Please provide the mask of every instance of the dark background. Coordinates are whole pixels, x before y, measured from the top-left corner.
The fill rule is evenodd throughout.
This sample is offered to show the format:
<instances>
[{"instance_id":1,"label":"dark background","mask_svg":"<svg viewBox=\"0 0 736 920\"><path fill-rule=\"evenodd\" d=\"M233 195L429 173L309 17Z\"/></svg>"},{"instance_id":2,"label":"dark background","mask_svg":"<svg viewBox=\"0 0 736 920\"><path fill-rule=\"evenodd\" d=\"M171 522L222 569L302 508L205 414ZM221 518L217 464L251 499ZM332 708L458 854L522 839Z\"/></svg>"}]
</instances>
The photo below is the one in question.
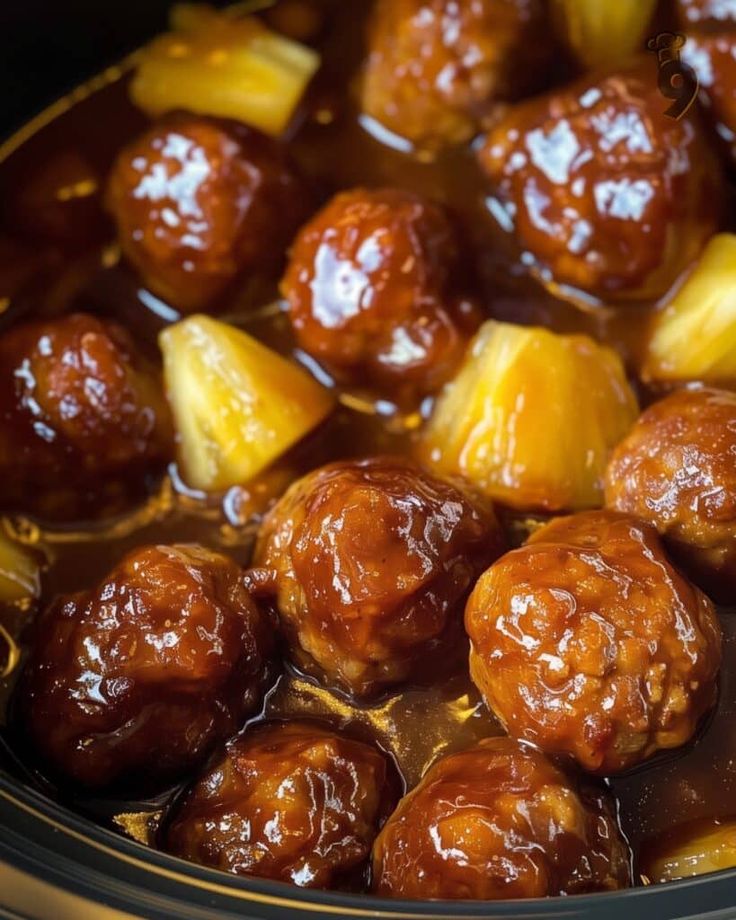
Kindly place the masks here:
<instances>
[{"instance_id":1,"label":"dark background","mask_svg":"<svg viewBox=\"0 0 736 920\"><path fill-rule=\"evenodd\" d=\"M0 138L4 137L30 117L78 83L119 59L165 26L167 10L173 0L0 0Z\"/></svg>"}]
</instances>

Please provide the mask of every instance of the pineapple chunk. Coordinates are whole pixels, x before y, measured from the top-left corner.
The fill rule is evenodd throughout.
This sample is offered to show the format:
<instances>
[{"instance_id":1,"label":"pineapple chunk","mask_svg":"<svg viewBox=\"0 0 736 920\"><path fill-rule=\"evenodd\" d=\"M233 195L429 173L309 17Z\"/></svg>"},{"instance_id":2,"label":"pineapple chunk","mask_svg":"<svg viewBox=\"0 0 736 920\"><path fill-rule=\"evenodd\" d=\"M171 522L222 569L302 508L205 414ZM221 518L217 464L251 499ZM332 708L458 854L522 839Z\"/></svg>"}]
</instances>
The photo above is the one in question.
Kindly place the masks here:
<instances>
[{"instance_id":1,"label":"pineapple chunk","mask_svg":"<svg viewBox=\"0 0 736 920\"><path fill-rule=\"evenodd\" d=\"M307 85L319 66L320 58L316 52L269 30L261 21L253 17L237 18L227 12L219 13L207 5L181 4L173 8L171 19L172 31L154 40L141 54L137 71L131 86L131 96L136 105L153 117L175 109L183 109L199 114L230 118L244 122L274 136L280 135L288 125Z\"/></svg>"},{"instance_id":2,"label":"pineapple chunk","mask_svg":"<svg viewBox=\"0 0 736 920\"><path fill-rule=\"evenodd\" d=\"M236 328L206 316L195 315L162 331L158 340L164 356L165 381L177 431L181 472L188 484L203 491L218 491L247 482L266 468L328 415L334 404L333 396L300 368Z\"/></svg>"},{"instance_id":3,"label":"pineapple chunk","mask_svg":"<svg viewBox=\"0 0 736 920\"><path fill-rule=\"evenodd\" d=\"M0 603L15 604L32 600L38 597L40 590L40 565L34 553L30 550L13 540L0 530Z\"/></svg>"},{"instance_id":4,"label":"pineapple chunk","mask_svg":"<svg viewBox=\"0 0 736 920\"><path fill-rule=\"evenodd\" d=\"M676 835L675 841L660 849L655 856L651 857L644 862L646 874L650 881L658 883L696 876L729 868L736 867L736 822L732 821L721 823L715 821L701 822Z\"/></svg>"},{"instance_id":5,"label":"pineapple chunk","mask_svg":"<svg viewBox=\"0 0 736 920\"><path fill-rule=\"evenodd\" d=\"M695 268L671 301L655 318L641 374L644 381L684 381L695 380L711 383L732 384L736 383L736 235L723 233L713 237L705 248Z\"/></svg>"},{"instance_id":6,"label":"pineapple chunk","mask_svg":"<svg viewBox=\"0 0 736 920\"><path fill-rule=\"evenodd\" d=\"M584 65L589 68L613 66L624 61L635 51L642 47L642 40L647 26L653 15L657 0L552 0L552 10L560 33Z\"/></svg>"},{"instance_id":7,"label":"pineapple chunk","mask_svg":"<svg viewBox=\"0 0 736 920\"><path fill-rule=\"evenodd\" d=\"M490 497L518 510L572 511L602 504L602 483L609 452L627 432L639 413L636 399L628 383L618 354L583 335L558 335L546 329L523 327L490 321L481 327L456 378L442 391L421 440L420 453L423 460L445 474L463 476Z\"/></svg>"}]
</instances>

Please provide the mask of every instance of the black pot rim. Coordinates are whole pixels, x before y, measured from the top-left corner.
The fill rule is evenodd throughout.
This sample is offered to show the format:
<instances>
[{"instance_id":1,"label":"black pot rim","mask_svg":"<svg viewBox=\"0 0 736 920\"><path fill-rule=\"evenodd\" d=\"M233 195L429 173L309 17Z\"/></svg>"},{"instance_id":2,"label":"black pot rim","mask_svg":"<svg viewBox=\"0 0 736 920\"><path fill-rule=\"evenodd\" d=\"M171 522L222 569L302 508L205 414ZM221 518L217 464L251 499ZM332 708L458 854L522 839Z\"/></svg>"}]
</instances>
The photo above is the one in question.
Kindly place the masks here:
<instances>
[{"instance_id":1,"label":"black pot rim","mask_svg":"<svg viewBox=\"0 0 736 920\"><path fill-rule=\"evenodd\" d=\"M105 829L44 797L38 792L0 774L0 860L61 889L94 902L156 920L225 920L233 917L269 920L288 917L341 918L380 918L384 920L416 920L420 918L514 918L528 920L615 920L627 915L632 920L723 917L736 916L736 869L665 884L616 892L558 898L497 902L455 902L390 900L377 897L298 889L282 883L234 876L186 862Z\"/></svg>"}]
</instances>

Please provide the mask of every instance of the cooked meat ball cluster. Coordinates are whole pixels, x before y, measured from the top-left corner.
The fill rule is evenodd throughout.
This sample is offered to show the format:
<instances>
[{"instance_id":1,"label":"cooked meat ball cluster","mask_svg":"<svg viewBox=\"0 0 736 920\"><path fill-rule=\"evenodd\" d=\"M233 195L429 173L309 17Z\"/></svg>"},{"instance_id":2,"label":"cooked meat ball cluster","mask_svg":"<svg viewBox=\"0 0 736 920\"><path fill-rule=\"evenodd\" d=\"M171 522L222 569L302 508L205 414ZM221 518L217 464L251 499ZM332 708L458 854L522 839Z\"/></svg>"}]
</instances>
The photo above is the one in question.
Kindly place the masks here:
<instances>
[{"instance_id":1,"label":"cooked meat ball cluster","mask_svg":"<svg viewBox=\"0 0 736 920\"><path fill-rule=\"evenodd\" d=\"M5 507L32 506L61 485L94 491L94 485L120 478L135 479L150 469L160 469L171 454L173 435L170 417L157 371L139 352L129 334L118 324L83 314L74 314L59 318L22 324L0 337L0 467L3 483L1 491Z\"/></svg>"},{"instance_id":2,"label":"cooked meat ball cluster","mask_svg":"<svg viewBox=\"0 0 736 920\"><path fill-rule=\"evenodd\" d=\"M373 746L316 724L293 722L261 726L228 744L223 756L191 787L166 832L166 848L179 856L234 873L259 876L289 882L300 887L323 888L359 880L366 867L373 841L397 790L385 755Z\"/></svg>"},{"instance_id":3,"label":"cooked meat ball cluster","mask_svg":"<svg viewBox=\"0 0 736 920\"><path fill-rule=\"evenodd\" d=\"M658 90L655 68L648 60L602 76L584 77L574 85L519 105L485 136L477 154L521 249L529 255L539 276L556 290L566 286L604 300L655 299L664 293L717 229L718 167L693 115L677 120L664 115L665 99Z\"/></svg>"},{"instance_id":4,"label":"cooked meat ball cluster","mask_svg":"<svg viewBox=\"0 0 736 920\"><path fill-rule=\"evenodd\" d=\"M282 288L289 305L292 324L300 346L344 380L357 383L363 382L409 394L430 392L446 381L461 359L470 333L474 330L476 311L458 288L458 277L463 274L459 242L450 219L438 206L410 192L394 189L358 189L338 195L297 234Z\"/></svg>"},{"instance_id":5,"label":"cooked meat ball cluster","mask_svg":"<svg viewBox=\"0 0 736 920\"><path fill-rule=\"evenodd\" d=\"M389 130L420 148L433 149L470 140L498 103L518 98L538 87L550 56L548 34L541 0L377 0L367 36L369 46L362 91L363 111Z\"/></svg>"},{"instance_id":6,"label":"cooked meat ball cluster","mask_svg":"<svg viewBox=\"0 0 736 920\"><path fill-rule=\"evenodd\" d=\"M102 787L118 781L158 785L179 777L203 760L217 742L228 738L257 708L261 700L272 643L271 627L246 590L239 567L226 557L195 545L142 547L130 553L95 588L56 600L36 623L33 651L24 671L21 699L24 723L31 741L56 772L88 787Z\"/></svg>"},{"instance_id":7,"label":"cooked meat ball cluster","mask_svg":"<svg viewBox=\"0 0 736 920\"><path fill-rule=\"evenodd\" d=\"M438 666L461 650L462 606L478 574L503 551L501 531L490 507L451 484L426 473L398 456L330 464L294 483L263 522L253 563L273 576L278 611L297 664L360 697L421 674L435 674Z\"/></svg>"},{"instance_id":8,"label":"cooked meat ball cluster","mask_svg":"<svg viewBox=\"0 0 736 920\"><path fill-rule=\"evenodd\" d=\"M617 889L631 885L630 853L617 825L614 809L604 793L591 787L578 789L542 753L504 737L482 741L477 747L439 760L428 772L417 787L401 801L378 837L373 855L373 888L377 894L405 898L496 900L510 898L529 898Z\"/></svg>"},{"instance_id":9,"label":"cooked meat ball cluster","mask_svg":"<svg viewBox=\"0 0 736 920\"><path fill-rule=\"evenodd\" d=\"M736 0L666 0L646 28L686 31L683 58L700 76L700 96L681 117L668 116L667 34L654 53L620 61L622 23L644 8L611 0L378 0L367 4L290 0L249 15L188 4L174 8L171 32L142 53L132 99L148 120L136 120L106 88L78 103L103 115L99 150L73 120L59 158L44 155L48 125L0 163L0 270L0 747L30 782L171 855L237 876L398 899L493 901L617 891L647 880L646 852L677 853L651 880L736 863L733 846L722 843L736 809L732 779L736 581L736 239L730 209L736 148ZM611 28L606 67L587 71L582 46L601 49ZM23 171L13 163L33 143Z\"/></svg>"},{"instance_id":10,"label":"cooked meat ball cluster","mask_svg":"<svg viewBox=\"0 0 736 920\"><path fill-rule=\"evenodd\" d=\"M116 222L121 249L152 291L172 306L186 312L209 307L236 278L278 272L286 246L306 213L304 188L278 143L241 124L180 114L166 119L150 128L120 153L109 180L108 205Z\"/></svg>"},{"instance_id":11,"label":"cooked meat ball cluster","mask_svg":"<svg viewBox=\"0 0 736 920\"><path fill-rule=\"evenodd\" d=\"M633 766L659 750L681 746L692 737L701 718L714 704L721 653L721 630L712 603L668 562L655 530L632 516L603 511L593 511L554 520L534 533L524 546L504 556L481 576L466 606L465 623L471 640L470 673L489 706L512 735L532 743L551 754L570 754L588 771L609 774Z\"/></svg>"}]
</instances>

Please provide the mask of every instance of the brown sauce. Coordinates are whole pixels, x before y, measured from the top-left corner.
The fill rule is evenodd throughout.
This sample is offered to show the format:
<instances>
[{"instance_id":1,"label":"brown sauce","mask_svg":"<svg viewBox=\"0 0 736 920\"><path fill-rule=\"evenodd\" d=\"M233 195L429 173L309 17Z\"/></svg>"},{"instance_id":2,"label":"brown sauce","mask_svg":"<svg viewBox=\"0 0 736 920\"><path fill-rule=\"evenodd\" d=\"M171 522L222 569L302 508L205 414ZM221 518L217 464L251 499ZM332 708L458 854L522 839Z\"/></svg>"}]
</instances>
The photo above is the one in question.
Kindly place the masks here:
<instances>
[{"instance_id":1,"label":"brown sauce","mask_svg":"<svg viewBox=\"0 0 736 920\"><path fill-rule=\"evenodd\" d=\"M115 154L146 122L127 99L127 77L114 72L106 85L75 94L71 105L26 139L0 162L0 199L4 204L0 227L0 331L28 315L49 316L75 309L111 315L135 330L137 340L155 354L155 335L166 321L155 313L156 304L121 262L101 203L101 190ZM360 124L349 85L361 58L361 23L365 2L332 3L329 33L324 38L325 62L290 146L296 161L323 195L356 185L394 185L414 190L447 203L459 217L469 242L478 254L480 282L489 315L524 323L541 323L561 331L586 332L615 346L631 360L649 318L649 310L635 305L617 311L595 306L583 311L553 298L516 268L508 240L487 213L486 191L471 150L460 149L423 163L373 137ZM247 564L260 511L296 474L341 456L406 450L417 419L385 416L359 394L344 394L342 408L324 429L301 445L259 483L206 502L168 478L144 506L100 521L50 528L19 516L4 518L3 525L30 545L41 547L47 562L39 607L57 594L86 588L110 569L129 548L146 543L199 541ZM440 754L456 751L500 730L464 672L439 686L402 689L371 706L359 707L298 675L285 672L267 696L262 717L317 716L371 735L394 757L409 787ZM646 843L673 834L686 822L736 815L736 620L725 610L721 615L725 643L718 708L696 743L609 783L619 800L622 824L636 854ZM83 797L57 789L62 802L149 843L166 796L149 803ZM283 316L276 307L253 314L251 303L274 304L277 292L244 291L227 304L223 315L285 353L292 350ZM20 641L34 610L0 609L0 624ZM12 677L0 685L0 727L12 687ZM43 782L34 772L15 765L28 782Z\"/></svg>"}]
</instances>

